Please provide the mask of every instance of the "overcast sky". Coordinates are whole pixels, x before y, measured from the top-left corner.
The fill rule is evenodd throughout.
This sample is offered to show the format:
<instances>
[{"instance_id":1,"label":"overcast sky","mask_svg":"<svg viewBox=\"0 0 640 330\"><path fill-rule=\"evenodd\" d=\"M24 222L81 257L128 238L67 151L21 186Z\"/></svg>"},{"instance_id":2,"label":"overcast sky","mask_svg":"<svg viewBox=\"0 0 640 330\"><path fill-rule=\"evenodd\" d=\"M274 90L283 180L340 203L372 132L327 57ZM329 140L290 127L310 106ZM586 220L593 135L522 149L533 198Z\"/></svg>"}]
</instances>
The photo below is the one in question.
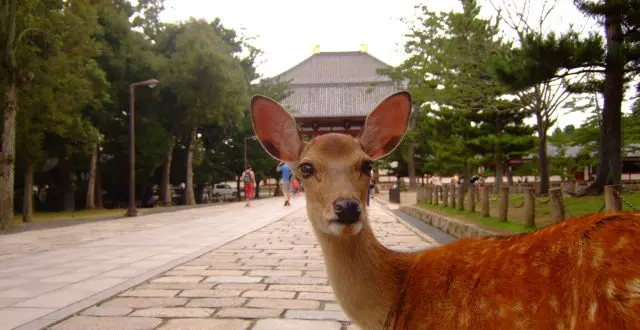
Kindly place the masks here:
<instances>
[{"instance_id":1,"label":"overcast sky","mask_svg":"<svg viewBox=\"0 0 640 330\"><path fill-rule=\"evenodd\" d=\"M405 41L404 35L408 30L408 25L400 21L401 18L412 18L418 13L414 6L420 4L424 4L433 11L461 10L460 1L448 0L427 0L423 1L409 0L382 1L376 0L326 0L322 1L286 0L165 0L166 8L162 16L163 21L172 22L183 21L193 17L211 20L219 16L225 26L240 31L243 35L255 37L253 44L264 51L263 61L257 70L267 77L276 75L286 70L312 55L312 49L315 44L320 45L320 51L357 51L363 43L368 45L368 53L391 65L399 65L404 59L403 45ZM594 22L585 18L574 6L572 0L558 0L557 9L548 20L548 29L563 31L571 24L588 29L598 29ZM531 0L533 6L529 12L531 21L538 18L543 0ZM560 126L582 122L582 116L576 114L560 118ZM488 1L480 0L483 16L487 17L496 13ZM521 3L523 0L508 0L504 1ZM500 5L503 0L493 0ZM506 34L511 32L505 27Z\"/></svg>"}]
</instances>

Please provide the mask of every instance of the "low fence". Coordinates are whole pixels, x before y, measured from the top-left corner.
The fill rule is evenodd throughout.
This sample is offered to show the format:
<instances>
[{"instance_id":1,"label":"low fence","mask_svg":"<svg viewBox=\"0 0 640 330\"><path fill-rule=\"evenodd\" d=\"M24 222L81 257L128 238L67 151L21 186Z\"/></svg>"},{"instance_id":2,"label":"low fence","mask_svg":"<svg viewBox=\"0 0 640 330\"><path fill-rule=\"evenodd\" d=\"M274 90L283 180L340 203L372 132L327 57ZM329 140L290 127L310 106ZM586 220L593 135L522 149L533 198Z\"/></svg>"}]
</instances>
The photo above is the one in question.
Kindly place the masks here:
<instances>
[{"instance_id":1,"label":"low fence","mask_svg":"<svg viewBox=\"0 0 640 330\"><path fill-rule=\"evenodd\" d=\"M552 223L562 222L567 216L574 216L565 209L563 193L563 187L554 187L549 189L549 200L536 200L536 192L534 186L522 186L510 187L505 185L501 187L499 195L492 201L499 201L497 218L503 222L507 221L510 204L513 208L524 208L524 218L521 223L526 226L538 225L536 221L536 204L550 204ZM493 186L474 186L470 189L457 185L450 185L434 186L428 185L417 190L417 203L425 203L433 205L441 204L445 207L475 212L479 202L479 211L484 218L490 216L490 194ZM611 185L605 187L604 202L600 211L621 211L623 203L633 210L640 211L640 210L624 198L623 192L628 190L623 189L622 185ZM511 190L522 191L525 200L519 205L515 205L509 199Z\"/></svg>"}]
</instances>

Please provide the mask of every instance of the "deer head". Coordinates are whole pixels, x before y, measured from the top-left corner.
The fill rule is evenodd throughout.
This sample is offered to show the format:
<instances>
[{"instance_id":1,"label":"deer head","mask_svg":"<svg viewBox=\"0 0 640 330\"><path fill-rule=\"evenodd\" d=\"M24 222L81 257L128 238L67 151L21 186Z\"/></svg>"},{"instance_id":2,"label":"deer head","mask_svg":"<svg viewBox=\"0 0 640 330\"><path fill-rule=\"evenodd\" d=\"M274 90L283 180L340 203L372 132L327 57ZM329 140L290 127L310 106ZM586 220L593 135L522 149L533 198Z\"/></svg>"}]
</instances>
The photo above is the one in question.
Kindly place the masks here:
<instances>
[{"instance_id":1,"label":"deer head","mask_svg":"<svg viewBox=\"0 0 640 330\"><path fill-rule=\"evenodd\" d=\"M365 207L368 186L371 175L373 162L392 152L400 143L406 131L412 104L410 94L406 92L399 92L385 99L367 116L364 127L358 137L354 138L344 134L330 133L318 136L305 143L299 135L295 121L290 114L276 102L263 96L254 96L251 103L251 112L254 130L264 149L273 157L289 164L296 176L302 179L305 187L308 215L315 229L329 235L344 236L357 235L367 222Z\"/></svg>"}]
</instances>

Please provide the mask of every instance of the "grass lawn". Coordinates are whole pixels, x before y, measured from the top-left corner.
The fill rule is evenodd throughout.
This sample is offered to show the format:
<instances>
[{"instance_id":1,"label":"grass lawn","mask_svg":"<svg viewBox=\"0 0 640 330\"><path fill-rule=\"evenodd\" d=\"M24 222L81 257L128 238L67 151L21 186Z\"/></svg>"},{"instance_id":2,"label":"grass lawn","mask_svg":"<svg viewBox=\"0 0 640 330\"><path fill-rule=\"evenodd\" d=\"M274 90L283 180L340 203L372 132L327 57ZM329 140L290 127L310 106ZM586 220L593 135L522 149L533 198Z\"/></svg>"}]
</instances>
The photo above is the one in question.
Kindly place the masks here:
<instances>
[{"instance_id":1,"label":"grass lawn","mask_svg":"<svg viewBox=\"0 0 640 330\"><path fill-rule=\"evenodd\" d=\"M524 196L521 194L510 194L510 200L507 218L507 222L502 223L497 220L499 201L496 196L492 196L490 202L490 218L483 218L480 214L480 205L476 202L476 213L465 211L453 210L450 208L445 208L440 205L437 206L425 204L421 204L420 206L445 215L454 216L460 220L474 223L490 230L504 232L521 232L533 230L535 227L525 227L521 224L524 217L524 208L514 206L519 206L523 204ZM567 217L579 216L586 214L596 213L601 210L604 204L604 196L594 196L574 197L565 195L564 200L565 212ZM536 201L536 227L542 227L552 224L551 213L551 203L543 203L549 200L549 197L538 197ZM626 193L622 196L627 200L635 207L640 209L640 193ZM623 201L623 211L635 211Z\"/></svg>"},{"instance_id":2,"label":"grass lawn","mask_svg":"<svg viewBox=\"0 0 640 330\"><path fill-rule=\"evenodd\" d=\"M483 228L494 232L513 233L518 233L530 231L536 229L533 226L527 227L511 221L501 222L494 216L486 217L482 217L479 212L462 211L457 209L446 208L441 205L420 204L418 206L443 215L450 216L462 221L478 225Z\"/></svg>"},{"instance_id":3,"label":"grass lawn","mask_svg":"<svg viewBox=\"0 0 640 330\"><path fill-rule=\"evenodd\" d=\"M64 220L81 220L112 216L124 215L126 213L126 209L100 209L96 210L83 210L67 212L38 212L34 213L33 219L32 223L40 223ZM18 226L22 224L22 215L20 214L14 217L14 223Z\"/></svg>"}]
</instances>

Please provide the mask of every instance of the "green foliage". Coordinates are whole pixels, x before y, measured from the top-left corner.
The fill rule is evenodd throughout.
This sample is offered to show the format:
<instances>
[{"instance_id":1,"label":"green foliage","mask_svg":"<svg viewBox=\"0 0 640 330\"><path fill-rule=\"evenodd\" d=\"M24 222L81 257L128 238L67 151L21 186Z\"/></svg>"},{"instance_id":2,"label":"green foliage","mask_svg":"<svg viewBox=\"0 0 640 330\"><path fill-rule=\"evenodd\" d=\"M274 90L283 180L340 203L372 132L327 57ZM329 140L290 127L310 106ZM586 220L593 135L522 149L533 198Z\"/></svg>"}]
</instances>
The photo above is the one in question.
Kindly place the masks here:
<instances>
[{"instance_id":1,"label":"green foliage","mask_svg":"<svg viewBox=\"0 0 640 330\"><path fill-rule=\"evenodd\" d=\"M422 166L423 171L444 175L464 172L469 173L474 166L487 163L490 159L501 164L506 157L515 157L531 151L533 142L533 128L524 124L523 119L530 115L519 103L505 101L501 98L510 90L494 75L492 62L496 53L506 52L511 47L501 40L497 22L479 17L480 9L475 0L462 0L463 12L434 13L425 6L418 7L421 16L409 34L405 49L409 56L397 69L381 70L396 81L405 81L416 102L420 107L415 133L421 143L418 147L421 153L427 155ZM398 157L391 158L400 162Z\"/></svg>"},{"instance_id":2,"label":"green foliage","mask_svg":"<svg viewBox=\"0 0 640 330\"><path fill-rule=\"evenodd\" d=\"M246 107L248 98L247 82L244 77L244 71L234 56L234 50L217 32L211 25L204 21L192 19L180 26L173 44L175 48L169 55L162 79L175 93L177 100L183 107L181 123L190 128L211 123L222 124L232 124L242 116L242 110Z\"/></svg>"}]
</instances>

